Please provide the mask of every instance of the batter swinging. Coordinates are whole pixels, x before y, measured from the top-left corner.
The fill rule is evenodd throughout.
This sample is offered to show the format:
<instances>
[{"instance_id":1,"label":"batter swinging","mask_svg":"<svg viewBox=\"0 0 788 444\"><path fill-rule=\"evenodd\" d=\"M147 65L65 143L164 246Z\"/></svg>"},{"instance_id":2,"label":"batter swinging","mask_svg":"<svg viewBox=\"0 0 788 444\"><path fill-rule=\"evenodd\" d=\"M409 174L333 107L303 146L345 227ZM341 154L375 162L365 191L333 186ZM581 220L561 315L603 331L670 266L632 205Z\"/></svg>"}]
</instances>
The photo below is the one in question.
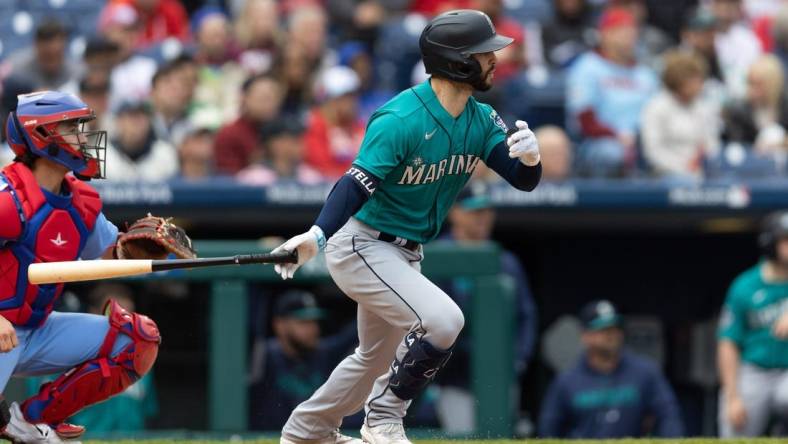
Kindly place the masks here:
<instances>
[{"instance_id":1,"label":"batter swinging","mask_svg":"<svg viewBox=\"0 0 788 444\"><path fill-rule=\"evenodd\" d=\"M529 191L535 188L541 176L540 156L535 136L524 121L516 121L517 130L508 137L505 123L489 105L479 103L471 96L474 90L485 91L491 87L496 60L494 52L508 46L513 39L497 35L489 16L474 10L456 10L436 16L421 33L420 46L429 80L398 95L375 112L368 123L366 135L354 164L335 185L315 223L308 232L293 237L275 250L299 251L299 264L276 265L276 270L284 279L291 278L298 267L324 249L330 274L338 286L358 304L359 347L338 365L326 383L293 411L282 432L281 443L348 443L360 441L337 432L343 418L365 407L366 417L361 433L364 442L375 444L409 444L401 422L412 399L429 383L451 355L451 349L464 323L462 311L445 293L421 274L422 244L436 237L451 205L480 162L484 162L516 188Z\"/></svg>"}]
</instances>

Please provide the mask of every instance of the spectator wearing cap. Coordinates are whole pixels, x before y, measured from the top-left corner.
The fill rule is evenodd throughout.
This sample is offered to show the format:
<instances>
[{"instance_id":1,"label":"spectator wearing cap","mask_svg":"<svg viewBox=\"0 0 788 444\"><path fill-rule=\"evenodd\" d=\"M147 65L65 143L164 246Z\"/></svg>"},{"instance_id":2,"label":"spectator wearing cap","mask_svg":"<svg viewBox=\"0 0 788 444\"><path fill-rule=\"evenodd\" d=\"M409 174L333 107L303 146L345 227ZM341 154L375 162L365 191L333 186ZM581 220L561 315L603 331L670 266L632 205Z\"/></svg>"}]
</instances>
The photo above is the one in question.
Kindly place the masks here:
<instances>
[{"instance_id":1,"label":"spectator wearing cap","mask_svg":"<svg viewBox=\"0 0 788 444\"><path fill-rule=\"evenodd\" d=\"M354 70L360 81L359 96L359 118L365 121L381 106L394 96L393 92L380 88L375 75L375 65L373 54L365 44L359 41L350 41L345 43L340 47L338 52L340 65L347 66Z\"/></svg>"},{"instance_id":2,"label":"spectator wearing cap","mask_svg":"<svg viewBox=\"0 0 788 444\"><path fill-rule=\"evenodd\" d=\"M542 168L542 181L549 182L561 182L571 177L572 173L573 143L563 129L554 125L544 125L535 130L535 135L539 144Z\"/></svg>"},{"instance_id":3,"label":"spectator wearing cap","mask_svg":"<svg viewBox=\"0 0 788 444\"><path fill-rule=\"evenodd\" d=\"M125 102L119 106L115 112L114 132L107 145L106 168L108 179L113 181L132 182L137 181L156 182L165 181L175 176L178 171L178 159L175 147L163 140L158 139L152 127L152 118L150 106L145 102Z\"/></svg>"},{"instance_id":4,"label":"spectator wearing cap","mask_svg":"<svg viewBox=\"0 0 788 444\"><path fill-rule=\"evenodd\" d=\"M78 80L79 68L78 64L67 56L66 49L68 38L68 32L64 24L56 18L43 20L36 28L33 46L22 49L10 55L7 61L12 69L10 76L23 78L35 90L61 90L71 92L76 92L76 84Z\"/></svg>"},{"instance_id":5,"label":"spectator wearing cap","mask_svg":"<svg viewBox=\"0 0 788 444\"><path fill-rule=\"evenodd\" d=\"M131 5L140 18L142 31L139 36L137 47L142 49L160 43L169 38L174 38L184 43L190 40L188 15L180 0L110 0L114 3Z\"/></svg>"},{"instance_id":6,"label":"spectator wearing cap","mask_svg":"<svg viewBox=\"0 0 788 444\"><path fill-rule=\"evenodd\" d=\"M153 114L154 129L158 137L177 146L192 123L189 119L189 108L193 99L197 83L196 77L197 67L193 59L187 55L182 55L160 66L153 78L150 98Z\"/></svg>"},{"instance_id":7,"label":"spectator wearing cap","mask_svg":"<svg viewBox=\"0 0 788 444\"><path fill-rule=\"evenodd\" d=\"M717 24L717 19L707 8L699 7L689 11L682 25L680 49L700 56L707 66L706 77L702 94L704 100L716 107L715 114L719 115L721 109L727 98L727 93L714 42Z\"/></svg>"},{"instance_id":8,"label":"spectator wearing cap","mask_svg":"<svg viewBox=\"0 0 788 444\"><path fill-rule=\"evenodd\" d=\"M344 66L337 66L325 70L316 81L315 98L318 104L311 110L308 121L308 129L305 137L307 146L306 161L323 175L332 180L338 178L347 171L357 154L366 129L358 113L358 96L360 81L354 70Z\"/></svg>"},{"instance_id":9,"label":"spectator wearing cap","mask_svg":"<svg viewBox=\"0 0 788 444\"><path fill-rule=\"evenodd\" d=\"M117 46L117 56L116 63L113 67L110 80L110 109L116 109L124 102L146 100L150 92L151 80L157 69L156 62L152 59L137 53L137 44L141 31L140 18L136 11L131 5L120 3L108 3L103 9L99 16L98 29L100 36Z\"/></svg>"},{"instance_id":10,"label":"spectator wearing cap","mask_svg":"<svg viewBox=\"0 0 788 444\"><path fill-rule=\"evenodd\" d=\"M687 180L696 180L702 178L704 161L717 157L720 147L720 130L716 106L703 99L702 94L706 73L706 66L702 58L694 53L678 50L672 50L664 55L664 66L662 78L664 88L648 102L644 110L641 124L644 155L656 175L670 179Z\"/></svg>"},{"instance_id":11,"label":"spectator wearing cap","mask_svg":"<svg viewBox=\"0 0 788 444\"><path fill-rule=\"evenodd\" d=\"M279 181L294 181L304 184L311 185L323 182L324 178L319 172L304 162L304 129L300 122L286 117L281 117L263 125L260 137L260 146L262 153L258 156L261 160L240 171L236 177L242 183L252 185L266 186Z\"/></svg>"},{"instance_id":12,"label":"spectator wearing cap","mask_svg":"<svg viewBox=\"0 0 788 444\"><path fill-rule=\"evenodd\" d=\"M241 87L241 95L240 116L234 121L220 128L217 134L214 148L217 172L221 174L234 175L254 162L252 155L258 151L258 143L261 126L274 119L279 114L283 91L280 83L273 77L266 75L255 75L246 80Z\"/></svg>"},{"instance_id":13,"label":"spectator wearing cap","mask_svg":"<svg viewBox=\"0 0 788 444\"><path fill-rule=\"evenodd\" d=\"M616 7L620 7L627 10L632 14L636 21L638 26L638 36L636 50L636 54L639 60L643 63L650 66L655 67L659 65L659 60L662 53L673 45L673 43L668 35L660 29L650 24L646 0L609 0L608 5Z\"/></svg>"},{"instance_id":14,"label":"spectator wearing cap","mask_svg":"<svg viewBox=\"0 0 788 444\"><path fill-rule=\"evenodd\" d=\"M683 426L675 396L671 387L653 362L625 350L621 318L613 304L605 300L597 300L589 303L581 309L580 319L583 329L581 339L584 351L576 366L557 376L550 386L542 403L538 431L540 437L554 437L578 439L607 439L648 436L667 437L680 437L683 433Z\"/></svg>"},{"instance_id":15,"label":"spectator wearing cap","mask_svg":"<svg viewBox=\"0 0 788 444\"><path fill-rule=\"evenodd\" d=\"M326 312L319 307L313 293L301 290L290 290L278 297L275 303L272 324L275 337L271 338L258 337L254 342L251 360L249 426L256 430L280 430L295 407L310 396L329 375L336 364L349 353L357 342L355 323L351 323L334 336L321 338L319 321L325 318Z\"/></svg>"},{"instance_id":16,"label":"spectator wearing cap","mask_svg":"<svg viewBox=\"0 0 788 444\"><path fill-rule=\"evenodd\" d=\"M629 175L633 172L637 158L636 144L639 127L639 117L644 105L657 90L657 77L651 68L636 61L635 47L637 43L638 25L631 12L622 8L609 8L602 15L599 22L600 40L598 51L590 51L581 56L568 70L566 105L570 127L581 140L577 157L579 172L584 175L602 177L613 177Z\"/></svg>"},{"instance_id":17,"label":"spectator wearing cap","mask_svg":"<svg viewBox=\"0 0 788 444\"><path fill-rule=\"evenodd\" d=\"M438 415L443 429L449 433L469 433L476 430L476 400L472 392L470 373L472 351L470 338L466 333L469 329L462 331L454 346L452 358L438 376L437 383L441 388L437 406ZM471 181L460 193L449 213L450 230L440 239L463 245L476 245L490 241L496 217L487 186L481 181ZM523 376L533 355L538 323L536 310L526 273L518 258L511 251L503 250L501 254L501 272L513 279L516 297L515 334L515 349L512 363L518 383ZM464 312L467 324L472 308L472 282L466 278L459 277L439 284ZM514 405L512 416L519 414L519 406Z\"/></svg>"},{"instance_id":18,"label":"spectator wearing cap","mask_svg":"<svg viewBox=\"0 0 788 444\"><path fill-rule=\"evenodd\" d=\"M543 49L546 60L552 68L565 68L579 56L594 46L596 32L594 28L592 9L588 0L553 0L553 8L554 14L551 20L543 28L541 33Z\"/></svg>"},{"instance_id":19,"label":"spectator wearing cap","mask_svg":"<svg viewBox=\"0 0 788 444\"><path fill-rule=\"evenodd\" d=\"M734 98L741 98L746 95L747 77L747 72L751 64L762 54L763 50L760 42L748 23L745 19L742 8L742 0L710 0L710 8L717 21L717 25L715 37L715 48L728 94Z\"/></svg>"}]
</instances>

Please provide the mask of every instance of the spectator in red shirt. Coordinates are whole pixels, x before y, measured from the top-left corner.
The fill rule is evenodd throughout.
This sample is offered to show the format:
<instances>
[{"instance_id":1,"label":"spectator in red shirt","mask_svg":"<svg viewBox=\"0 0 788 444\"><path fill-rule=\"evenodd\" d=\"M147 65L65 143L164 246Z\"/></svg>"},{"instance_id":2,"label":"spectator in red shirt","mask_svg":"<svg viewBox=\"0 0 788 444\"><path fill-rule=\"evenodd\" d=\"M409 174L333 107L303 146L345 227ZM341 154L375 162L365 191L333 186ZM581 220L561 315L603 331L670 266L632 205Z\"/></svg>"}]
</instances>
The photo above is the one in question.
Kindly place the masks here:
<instances>
[{"instance_id":1,"label":"spectator in red shirt","mask_svg":"<svg viewBox=\"0 0 788 444\"><path fill-rule=\"evenodd\" d=\"M256 75L245 81L241 89L241 102L240 117L231 123L224 126L217 133L214 149L216 160L216 173L232 175L259 159L252 159L253 155L256 151L261 126L275 117L279 112L283 92L280 83L274 78L268 75Z\"/></svg>"},{"instance_id":2,"label":"spectator in red shirt","mask_svg":"<svg viewBox=\"0 0 788 444\"><path fill-rule=\"evenodd\" d=\"M143 31L140 36L137 47L142 49L163 41L168 38L175 38L185 43L190 39L189 28L189 19L186 11L180 0L113 0L113 3L124 3L133 6L140 18Z\"/></svg>"},{"instance_id":3,"label":"spectator in red shirt","mask_svg":"<svg viewBox=\"0 0 788 444\"><path fill-rule=\"evenodd\" d=\"M364 135L364 123L359 117L358 109L360 81L354 70L344 66L335 66L324 71L318 79L315 90L315 98L318 104L310 113L308 121L308 130L305 136L307 148L305 161L329 179L336 179L346 172L356 156Z\"/></svg>"}]
</instances>

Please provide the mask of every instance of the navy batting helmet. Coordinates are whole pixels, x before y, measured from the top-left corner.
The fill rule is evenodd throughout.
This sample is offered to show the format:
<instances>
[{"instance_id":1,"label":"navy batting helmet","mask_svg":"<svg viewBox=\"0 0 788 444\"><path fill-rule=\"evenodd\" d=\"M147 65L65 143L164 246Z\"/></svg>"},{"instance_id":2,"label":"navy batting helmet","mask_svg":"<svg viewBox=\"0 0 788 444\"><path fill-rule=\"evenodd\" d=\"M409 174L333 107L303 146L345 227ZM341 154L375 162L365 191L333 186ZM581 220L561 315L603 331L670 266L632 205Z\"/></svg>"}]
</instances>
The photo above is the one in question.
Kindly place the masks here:
<instances>
[{"instance_id":1,"label":"navy batting helmet","mask_svg":"<svg viewBox=\"0 0 788 444\"><path fill-rule=\"evenodd\" d=\"M758 238L759 246L763 255L770 260L777 260L777 243L781 238L788 237L788 212L777 212L767 216L763 222L762 228Z\"/></svg>"},{"instance_id":2,"label":"navy batting helmet","mask_svg":"<svg viewBox=\"0 0 788 444\"><path fill-rule=\"evenodd\" d=\"M497 35L492 21L485 13L475 10L454 10L439 15L432 19L422 32L419 43L425 67L427 73L452 80L470 84L476 86L481 84L482 67L472 55L500 50L512 43L513 38Z\"/></svg>"}]
</instances>

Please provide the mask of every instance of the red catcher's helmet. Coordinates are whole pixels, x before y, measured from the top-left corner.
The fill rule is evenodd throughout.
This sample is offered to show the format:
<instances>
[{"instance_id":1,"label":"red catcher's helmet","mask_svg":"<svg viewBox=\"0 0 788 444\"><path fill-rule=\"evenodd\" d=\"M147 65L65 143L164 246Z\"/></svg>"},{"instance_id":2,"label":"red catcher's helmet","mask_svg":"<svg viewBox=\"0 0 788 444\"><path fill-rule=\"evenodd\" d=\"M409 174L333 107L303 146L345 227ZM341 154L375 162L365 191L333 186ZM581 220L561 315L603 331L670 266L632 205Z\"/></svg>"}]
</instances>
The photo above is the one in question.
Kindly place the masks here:
<instances>
[{"instance_id":1,"label":"red catcher's helmet","mask_svg":"<svg viewBox=\"0 0 788 444\"><path fill-rule=\"evenodd\" d=\"M17 156L21 156L26 152L30 152L36 156L47 158L62 165L73 171L76 177L84 180L104 177L104 161L107 138L106 131L84 131L84 124L89 121L95 119L95 114L87 105L74 95L55 91L44 91L18 96L18 104L15 111L10 112L6 125L8 143ZM59 123L75 120L79 125L74 133L74 142L67 141L64 134L55 131Z\"/></svg>"}]
</instances>

